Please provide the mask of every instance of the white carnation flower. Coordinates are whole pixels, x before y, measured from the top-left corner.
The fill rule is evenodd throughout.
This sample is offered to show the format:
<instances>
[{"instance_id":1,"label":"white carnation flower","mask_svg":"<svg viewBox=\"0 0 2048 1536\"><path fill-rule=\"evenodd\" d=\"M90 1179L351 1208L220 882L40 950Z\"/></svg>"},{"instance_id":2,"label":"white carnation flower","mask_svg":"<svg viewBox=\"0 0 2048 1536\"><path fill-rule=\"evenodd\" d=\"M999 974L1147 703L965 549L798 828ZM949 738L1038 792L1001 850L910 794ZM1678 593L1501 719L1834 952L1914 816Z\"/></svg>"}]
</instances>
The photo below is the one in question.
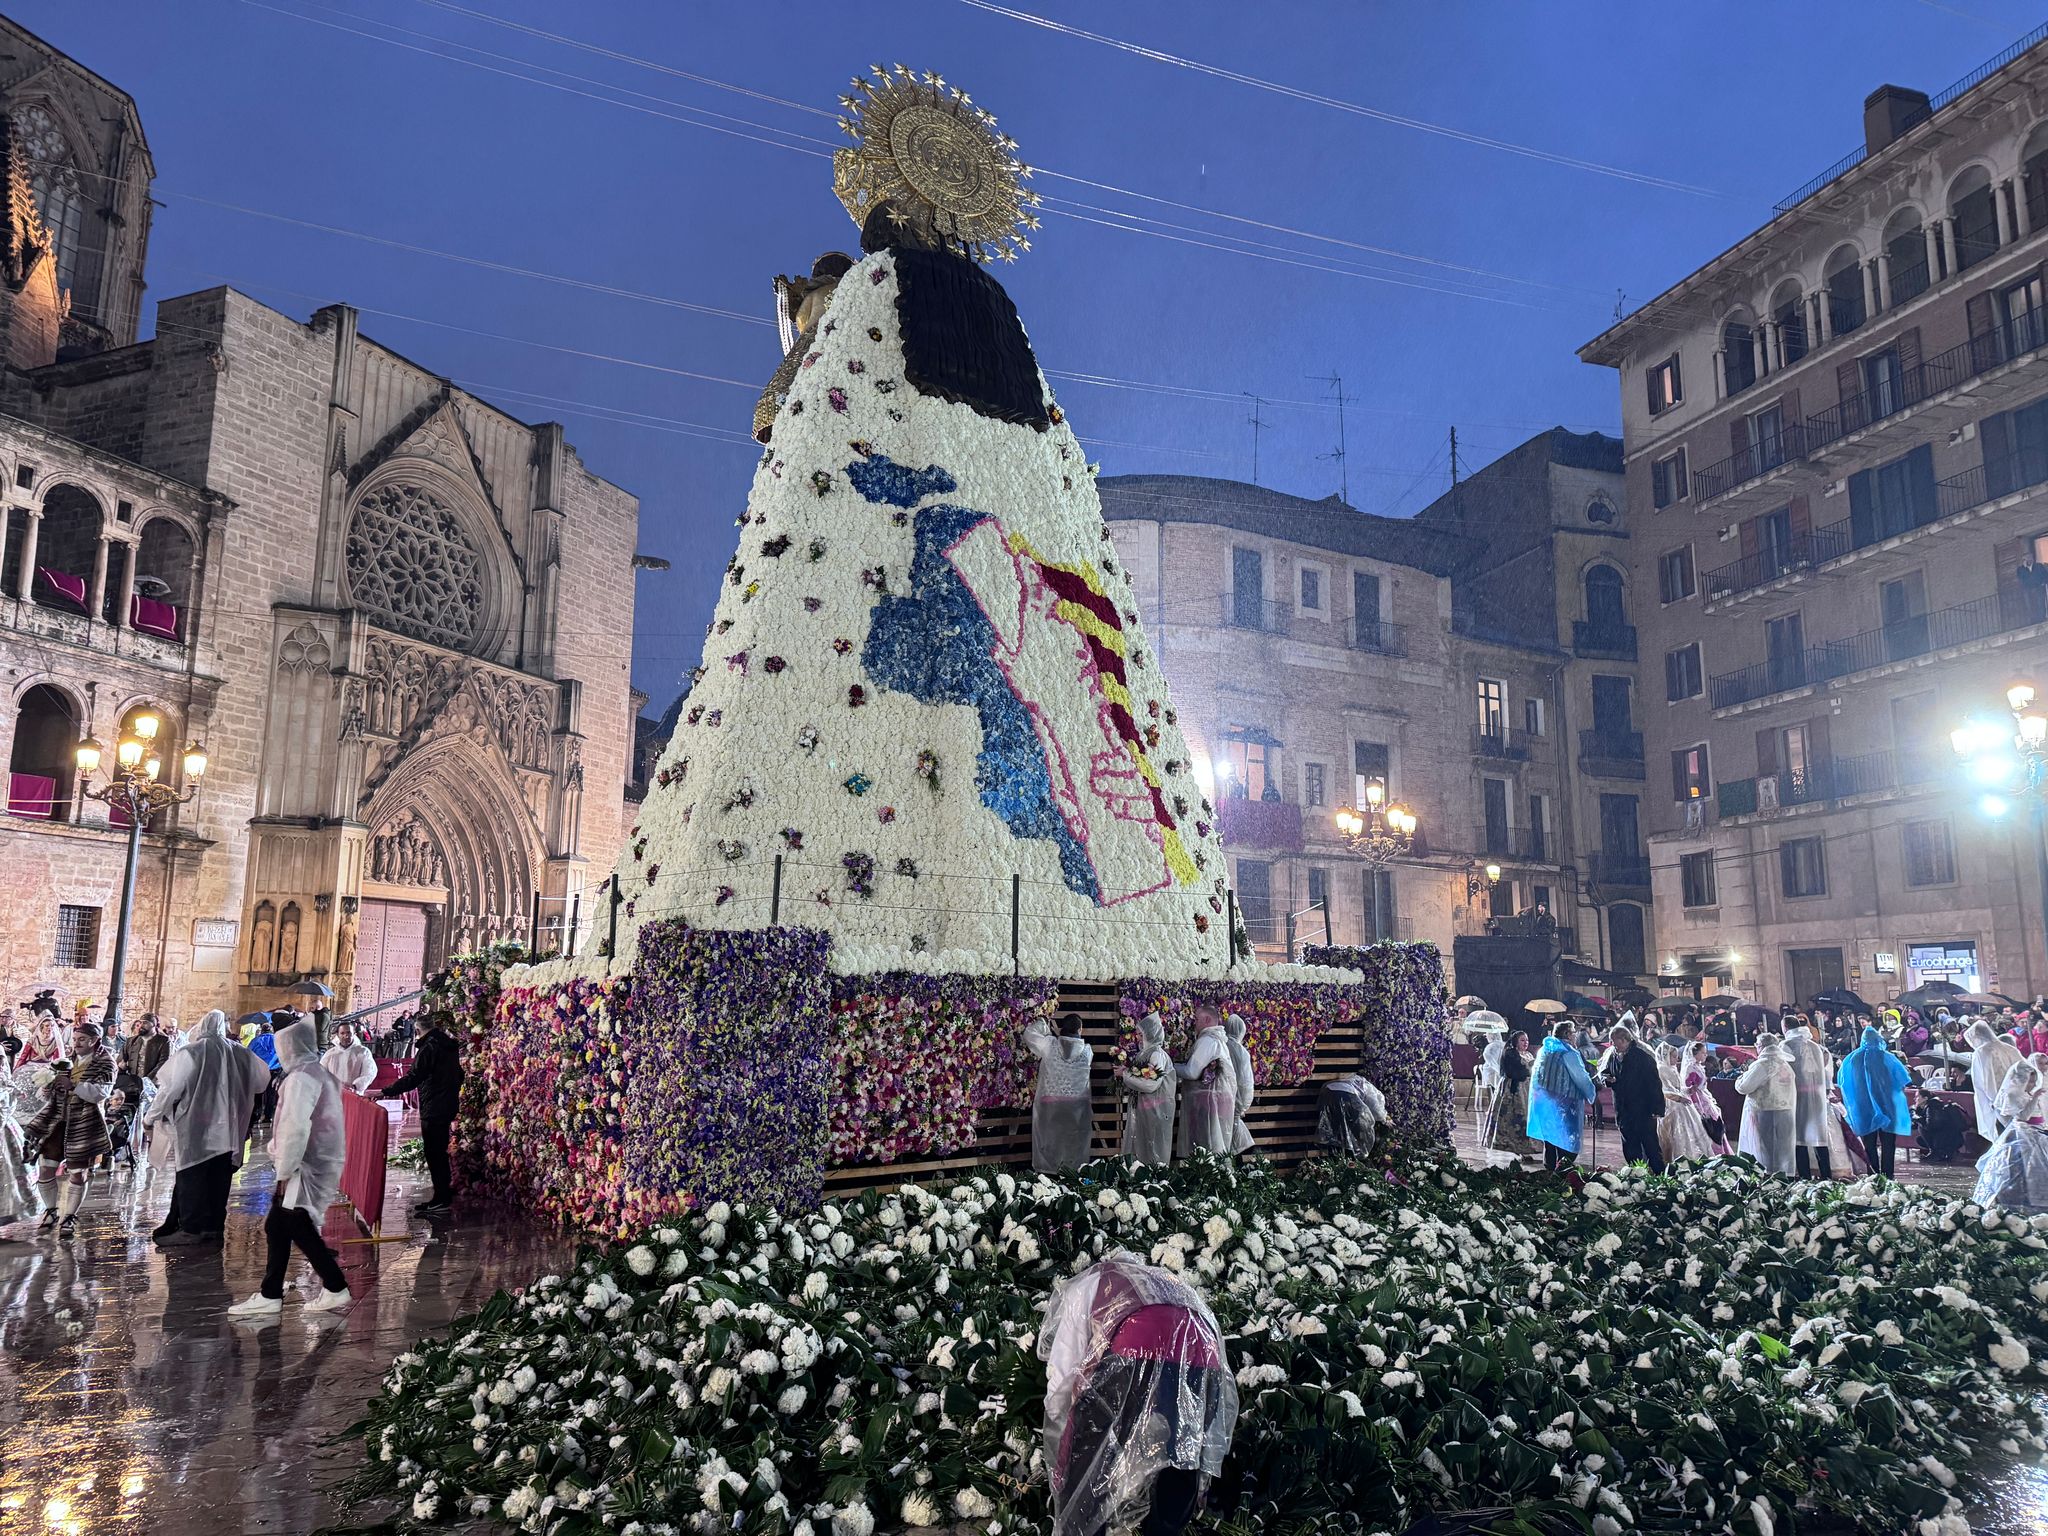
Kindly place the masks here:
<instances>
[{"instance_id":1,"label":"white carnation flower","mask_svg":"<svg viewBox=\"0 0 2048 1536\"><path fill-rule=\"evenodd\" d=\"M995 1503L977 1489L968 1486L955 1493L953 1504L954 1513L962 1519L973 1520L986 1519L997 1511Z\"/></svg>"},{"instance_id":2,"label":"white carnation flower","mask_svg":"<svg viewBox=\"0 0 2048 1536\"><path fill-rule=\"evenodd\" d=\"M634 1274L643 1278L652 1275L656 1267L657 1259L653 1251L645 1245L640 1245L630 1249L626 1256L628 1266Z\"/></svg>"},{"instance_id":3,"label":"white carnation flower","mask_svg":"<svg viewBox=\"0 0 2048 1536\"><path fill-rule=\"evenodd\" d=\"M905 1498L901 1507L901 1517L906 1525L914 1529L935 1527L943 1517L940 1507L926 1494L920 1490L913 1492Z\"/></svg>"}]
</instances>

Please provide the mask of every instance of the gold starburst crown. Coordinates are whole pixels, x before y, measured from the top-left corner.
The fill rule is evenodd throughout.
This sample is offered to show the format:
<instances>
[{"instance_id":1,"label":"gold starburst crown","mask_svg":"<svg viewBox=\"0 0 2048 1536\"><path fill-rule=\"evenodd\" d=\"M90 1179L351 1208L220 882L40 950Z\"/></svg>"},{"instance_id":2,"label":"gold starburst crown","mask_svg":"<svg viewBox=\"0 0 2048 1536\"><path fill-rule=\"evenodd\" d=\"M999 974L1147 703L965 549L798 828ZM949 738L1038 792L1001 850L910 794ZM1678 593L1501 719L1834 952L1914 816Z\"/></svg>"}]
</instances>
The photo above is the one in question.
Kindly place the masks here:
<instances>
[{"instance_id":1,"label":"gold starburst crown","mask_svg":"<svg viewBox=\"0 0 2048 1536\"><path fill-rule=\"evenodd\" d=\"M1011 260L1031 246L1026 232L1038 229L1038 195L1022 187L1032 169L1015 157L1016 141L996 131L996 118L933 72L919 76L900 63L892 70L876 64L839 102L846 112L838 125L855 143L834 156L834 191L856 225L864 227L878 205L886 205L897 222L982 261Z\"/></svg>"}]
</instances>

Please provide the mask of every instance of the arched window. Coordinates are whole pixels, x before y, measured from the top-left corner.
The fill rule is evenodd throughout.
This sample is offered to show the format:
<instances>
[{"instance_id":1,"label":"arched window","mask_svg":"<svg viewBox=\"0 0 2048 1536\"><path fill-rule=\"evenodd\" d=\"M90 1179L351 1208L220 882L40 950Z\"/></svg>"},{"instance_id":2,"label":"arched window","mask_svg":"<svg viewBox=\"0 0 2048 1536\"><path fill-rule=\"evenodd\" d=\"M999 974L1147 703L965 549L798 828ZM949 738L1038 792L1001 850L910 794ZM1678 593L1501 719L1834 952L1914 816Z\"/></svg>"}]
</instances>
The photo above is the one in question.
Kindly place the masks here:
<instances>
[{"instance_id":1,"label":"arched window","mask_svg":"<svg viewBox=\"0 0 2048 1536\"><path fill-rule=\"evenodd\" d=\"M91 494L75 484L52 485L44 499L36 552L36 567L31 596L37 604L82 613L89 609L102 523L100 504Z\"/></svg>"},{"instance_id":2,"label":"arched window","mask_svg":"<svg viewBox=\"0 0 2048 1536\"><path fill-rule=\"evenodd\" d=\"M1729 317L1723 327L1721 340L1726 395L1733 396L1755 384L1757 373L1753 326L1745 313Z\"/></svg>"},{"instance_id":3,"label":"arched window","mask_svg":"<svg viewBox=\"0 0 2048 1536\"><path fill-rule=\"evenodd\" d=\"M1953 236L1957 272L1964 271L1995 253L1998 247L1998 222L1994 191L1988 173L1980 166L1973 166L1956 179L1950 194L1950 215L1954 223Z\"/></svg>"},{"instance_id":4,"label":"arched window","mask_svg":"<svg viewBox=\"0 0 2048 1536\"><path fill-rule=\"evenodd\" d=\"M30 189L44 227L54 243L58 287L68 289L73 285L77 270L85 201L71 148L51 114L41 106L30 106L14 114L13 127L17 142L28 163Z\"/></svg>"},{"instance_id":5,"label":"arched window","mask_svg":"<svg viewBox=\"0 0 2048 1536\"><path fill-rule=\"evenodd\" d=\"M144 524L137 553L135 595L126 622L135 629L173 640L184 638L194 570L194 540L175 518L159 515Z\"/></svg>"},{"instance_id":6,"label":"arched window","mask_svg":"<svg viewBox=\"0 0 2048 1536\"><path fill-rule=\"evenodd\" d=\"M1618 904L1608 908L1609 948L1609 970L1626 975L1639 976L1646 973L1647 965L1643 909L1634 904Z\"/></svg>"},{"instance_id":7,"label":"arched window","mask_svg":"<svg viewBox=\"0 0 2048 1536\"><path fill-rule=\"evenodd\" d=\"M1802 359L1809 349L1807 314L1805 298L1797 282L1789 280L1779 286L1771 301L1771 319L1778 329L1778 344L1784 363L1788 365Z\"/></svg>"},{"instance_id":8,"label":"arched window","mask_svg":"<svg viewBox=\"0 0 2048 1536\"><path fill-rule=\"evenodd\" d=\"M1836 336L1849 334L1862 326L1868 317L1865 301L1863 269L1859 254L1853 247L1842 246L1833 253L1826 264L1825 275L1831 332Z\"/></svg>"},{"instance_id":9,"label":"arched window","mask_svg":"<svg viewBox=\"0 0 2048 1536\"><path fill-rule=\"evenodd\" d=\"M76 763L75 750L82 733L72 699L60 689L46 684L29 688L17 706L10 763L8 814L38 820L70 821Z\"/></svg>"},{"instance_id":10,"label":"arched window","mask_svg":"<svg viewBox=\"0 0 2048 1536\"><path fill-rule=\"evenodd\" d=\"M345 560L351 600L378 623L417 639L463 651L471 650L479 637L484 608L484 561L458 513L425 486L394 482L371 492L356 507L346 539Z\"/></svg>"},{"instance_id":11,"label":"arched window","mask_svg":"<svg viewBox=\"0 0 2048 1536\"><path fill-rule=\"evenodd\" d=\"M1614 567L1602 564L1588 570L1584 578L1585 614L1588 627L1597 633L1614 634L1627 626L1622 574Z\"/></svg>"},{"instance_id":12,"label":"arched window","mask_svg":"<svg viewBox=\"0 0 2048 1536\"><path fill-rule=\"evenodd\" d=\"M1931 286L1924 230L1917 213L1910 209L1901 209L1894 213L1885 228L1884 245L1889 267L1890 303L1895 306L1911 300Z\"/></svg>"},{"instance_id":13,"label":"arched window","mask_svg":"<svg viewBox=\"0 0 2048 1536\"><path fill-rule=\"evenodd\" d=\"M2027 139L2022 155L2021 194L2025 201L2029 229L2037 233L2048 227L2048 122L2035 127Z\"/></svg>"}]
</instances>

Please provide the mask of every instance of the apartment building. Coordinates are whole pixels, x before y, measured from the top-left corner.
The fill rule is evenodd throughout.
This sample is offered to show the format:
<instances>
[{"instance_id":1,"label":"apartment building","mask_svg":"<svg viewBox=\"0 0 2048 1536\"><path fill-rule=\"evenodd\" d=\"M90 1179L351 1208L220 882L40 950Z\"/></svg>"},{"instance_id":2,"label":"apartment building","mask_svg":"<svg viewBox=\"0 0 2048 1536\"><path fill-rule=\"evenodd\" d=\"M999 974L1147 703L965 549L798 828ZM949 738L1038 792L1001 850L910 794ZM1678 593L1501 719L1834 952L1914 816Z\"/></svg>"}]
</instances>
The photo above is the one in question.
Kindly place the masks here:
<instances>
[{"instance_id":1,"label":"apartment building","mask_svg":"<svg viewBox=\"0 0 2048 1536\"><path fill-rule=\"evenodd\" d=\"M1648 889L1633 811L1643 772L1640 742L1630 746L1625 692L1599 749L1625 760L1611 765L1631 807L1598 852L1600 800L1581 768L1573 722L1593 719L1593 686L1580 683L1581 655L1606 655L1633 686L1624 609L1608 605L1608 577L1595 577L1592 627L1578 607L1592 563L1560 523L1591 529L1602 548L1619 545L1620 443L1547 432L1465 483L1461 495L1411 521L1364 515L1334 497L1317 502L1241 482L1177 476L1114 476L1099 482L1102 503L1216 806L1234 887L1253 942L1276 959L1301 942L1424 939L1444 947L1496 916L1542 908L1558 922L1565 949L1594 967L1643 973ZM1333 820L1339 807L1360 805L1374 780L1420 818L1413 853L1390 865L1372 867L1349 851ZM1603 566L1618 583L1626 564L1612 554ZM1528 592L1520 573L1541 573Z\"/></svg>"},{"instance_id":2,"label":"apartment building","mask_svg":"<svg viewBox=\"0 0 2048 1536\"><path fill-rule=\"evenodd\" d=\"M1620 374L1629 519L1628 568L1645 683L1646 818L1661 971L1788 1001L1840 984L1877 999L1932 979L2029 995L2048 986L2040 832L2028 816L1987 819L1956 774L1947 736L1969 713L1998 706L2009 679L2048 671L2048 268L2048 28L2043 28L1937 96L1887 84L1866 100L1863 145L1785 199L1770 222L1587 344L1579 356Z\"/></svg>"}]
</instances>

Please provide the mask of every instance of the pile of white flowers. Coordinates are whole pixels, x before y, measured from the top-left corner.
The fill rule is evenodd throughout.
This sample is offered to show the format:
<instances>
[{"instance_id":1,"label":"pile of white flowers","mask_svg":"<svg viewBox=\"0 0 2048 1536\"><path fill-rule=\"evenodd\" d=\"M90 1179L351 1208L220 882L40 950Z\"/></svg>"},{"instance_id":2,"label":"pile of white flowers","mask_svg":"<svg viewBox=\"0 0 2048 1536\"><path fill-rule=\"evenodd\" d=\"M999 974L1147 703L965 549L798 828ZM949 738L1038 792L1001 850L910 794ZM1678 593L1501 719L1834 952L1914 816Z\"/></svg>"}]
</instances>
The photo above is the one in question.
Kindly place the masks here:
<instances>
[{"instance_id":1,"label":"pile of white flowers","mask_svg":"<svg viewBox=\"0 0 2048 1536\"><path fill-rule=\"evenodd\" d=\"M447 1337L399 1357L367 1419L368 1489L404 1495L419 1520L492 1517L524 1531L849 1536L941 1525L995 1535L1047 1525L1037 1328L1052 1285L1111 1247L1131 1248L1197 1283L1224 1324L1243 1407L1231 1457L1211 1496L1239 1530L1401 1531L1429 1510L1492 1508L1605 1536L1636 1529L1772 1533L1817 1512L1861 1528L1940 1536L1967 1531L1962 1504L1984 1462L2039 1455L2048 1340L2048 1223L1874 1182L1826 1186L1775 1179L1735 1162L1655 1180L1636 1170L1596 1175L1584 1191L1427 1162L1396 1184L1360 1164L1322 1163L1294 1177L1204 1160L1161 1172L1100 1163L1063 1179L992 1173L946 1187L906 1187L791 1215L721 1204L494 1302Z\"/></svg>"}]
</instances>

